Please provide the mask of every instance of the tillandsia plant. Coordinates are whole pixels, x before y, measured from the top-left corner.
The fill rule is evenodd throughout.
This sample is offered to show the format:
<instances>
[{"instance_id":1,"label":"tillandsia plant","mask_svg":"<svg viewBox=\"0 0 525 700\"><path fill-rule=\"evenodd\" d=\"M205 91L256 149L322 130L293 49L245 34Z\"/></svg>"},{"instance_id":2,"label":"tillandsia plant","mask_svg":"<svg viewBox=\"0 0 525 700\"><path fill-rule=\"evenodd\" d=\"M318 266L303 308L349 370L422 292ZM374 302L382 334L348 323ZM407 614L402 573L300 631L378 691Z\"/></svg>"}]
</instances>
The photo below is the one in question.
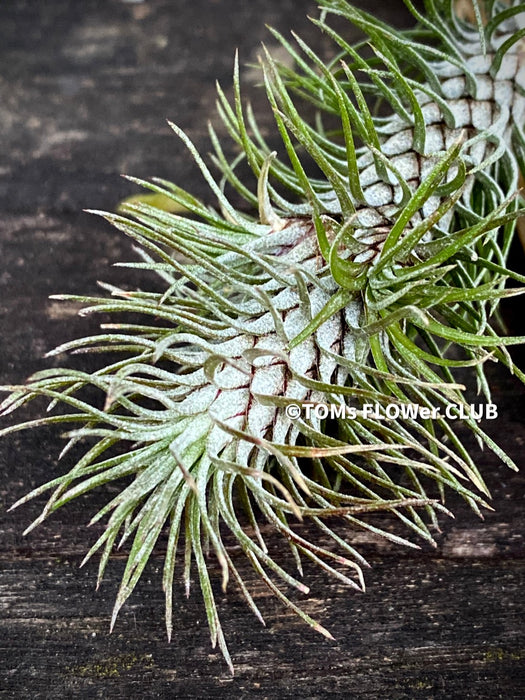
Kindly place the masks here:
<instances>
[{"instance_id":1,"label":"tillandsia plant","mask_svg":"<svg viewBox=\"0 0 525 700\"><path fill-rule=\"evenodd\" d=\"M184 214L142 202L126 204L122 215L98 212L137 243L141 261L124 265L156 273L162 289L130 291L104 284L106 297L59 296L88 304L81 313L105 312L118 316L100 334L66 343L49 354L96 351L115 354L112 361L92 373L54 368L36 373L23 386L5 387L4 415L41 396L67 410L3 429L3 433L54 423L72 425L64 452L81 440L87 449L68 473L42 485L13 506L50 491L48 504L29 530L66 503L110 481L122 487L91 521L108 520L85 560L100 550L99 582L114 548L131 542L111 624L136 585L161 533L167 538L163 577L168 635L172 632L172 599L178 542L183 539L182 574L189 592L192 567L196 567L214 646L217 642L231 668L215 601L208 561L218 559L224 588L232 577L258 619L263 619L231 554L234 543L274 594L323 635L331 636L282 590L283 586L309 591L267 548L261 524L271 525L290 547L300 572L305 556L353 588L364 589L362 570L368 563L344 536L359 527L403 545L415 546L412 535L432 543L447 489L459 493L477 513L487 505L488 489L463 440L468 430L512 468L516 466L482 429L466 398L465 378L490 403L486 361L502 362L522 380L505 347L525 340L498 334L498 300L517 293L524 279L505 266L520 209L518 178L525 164L525 61L520 51L525 4L473 0L473 23L456 16L452 0L424 0L425 14L403 0L417 22L412 30L400 32L342 0L320 0L321 16L312 20L333 42L336 56L326 63L300 38L273 34L293 59L293 68L265 56L261 62L264 84L282 145L279 159L241 99L238 63L235 67L233 100L218 89L218 112L239 153L231 162L210 126L215 177L186 135L173 125L208 183L218 204L214 209L169 181L132 181L183 206ZM341 17L362 31L362 42L352 45L346 40ZM244 163L254 172L254 188L240 173ZM235 190L248 205L234 207L229 192ZM406 535L391 527L392 519L403 525ZM384 522L367 514L384 510Z\"/></svg>"}]
</instances>

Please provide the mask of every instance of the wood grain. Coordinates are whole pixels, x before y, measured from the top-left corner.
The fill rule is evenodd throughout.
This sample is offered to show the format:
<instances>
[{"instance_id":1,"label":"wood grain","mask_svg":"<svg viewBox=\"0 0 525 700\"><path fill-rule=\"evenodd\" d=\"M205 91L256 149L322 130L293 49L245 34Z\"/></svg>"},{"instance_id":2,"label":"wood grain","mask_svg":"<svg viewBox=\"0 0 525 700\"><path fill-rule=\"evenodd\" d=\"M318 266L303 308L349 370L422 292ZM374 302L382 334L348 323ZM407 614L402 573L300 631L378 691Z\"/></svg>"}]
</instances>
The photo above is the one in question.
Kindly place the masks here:
<instances>
[{"instance_id":1,"label":"wood grain","mask_svg":"<svg viewBox=\"0 0 525 700\"><path fill-rule=\"evenodd\" d=\"M6 514L6 507L33 487L68 467L55 461L61 445L56 430L17 434L0 441L0 561L0 698L293 698L378 698L523 698L525 644L523 625L524 527L522 512L524 477L503 467L494 456L471 447L492 491L494 509L481 522L459 501L450 499L457 519L443 522L437 550L405 551L348 531L372 564L366 595L356 595L307 566L304 575L312 593L301 602L335 635L333 644L311 631L274 600L234 549L233 553L265 615L268 627L259 626L232 586L226 596L219 591L219 571L211 560L222 618L237 674L232 680L219 654L211 649L198 587L187 601L179 582L175 594L175 634L171 645L165 639L161 586L162 544L110 636L109 618L123 564L122 556L113 557L100 590L95 592L96 564L77 568L93 535L83 527L109 495L104 490L62 510L25 539L20 533L42 508L42 501ZM121 198L136 191L119 173L168 177L209 200L205 184L165 122L166 117L180 124L203 150L207 150L206 121L215 99L214 78L229 86L234 46L240 47L242 61L255 60L260 40L273 41L263 26L266 21L285 33L292 26L321 51L330 48L303 16L315 13L314 2L217 0L125 2L60 0L45 4L11 0L0 5L0 135L3 158L0 167L0 371L2 383L22 381L28 374L60 360L42 360L43 354L60 342L96 331L99 319L78 319L75 306L49 301L49 293L95 292L97 279L120 283L124 273L110 267L114 261L135 259L129 243L100 220L81 212L84 207L113 209ZM523 464L525 392L518 382L496 366L492 372L500 418L487 427L518 463ZM408 20L400 0L385 5L376 1L360 4L401 25ZM260 106L249 72L245 91ZM85 356L70 360L86 369L96 360Z\"/></svg>"}]
</instances>

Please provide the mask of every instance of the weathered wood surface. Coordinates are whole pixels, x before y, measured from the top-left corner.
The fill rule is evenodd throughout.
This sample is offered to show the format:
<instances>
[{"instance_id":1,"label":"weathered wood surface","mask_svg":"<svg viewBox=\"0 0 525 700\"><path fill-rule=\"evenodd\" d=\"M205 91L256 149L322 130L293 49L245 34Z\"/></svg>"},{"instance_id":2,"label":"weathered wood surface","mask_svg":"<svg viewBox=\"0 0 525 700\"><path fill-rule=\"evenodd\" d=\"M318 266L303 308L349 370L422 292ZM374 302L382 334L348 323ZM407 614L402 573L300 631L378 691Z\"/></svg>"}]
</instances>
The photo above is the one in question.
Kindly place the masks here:
<instances>
[{"instance_id":1,"label":"weathered wood surface","mask_svg":"<svg viewBox=\"0 0 525 700\"><path fill-rule=\"evenodd\" d=\"M494 510L482 522L452 498L457 519L444 522L437 550L401 551L352 532L371 563L366 596L352 593L307 567L304 577L312 591L305 608L330 629L337 641L330 644L280 607L237 556L267 617L267 629L259 626L233 588L224 596L219 592L220 610L237 673L232 680L219 654L211 650L199 593L185 601L181 584L176 590L174 640L168 645L164 634L160 552L122 613L113 635L108 634L109 617L123 562L118 556L111 563L100 591L94 591L96 564L77 568L93 535L82 526L108 495L101 492L63 510L25 539L20 532L39 512L41 501L9 514L4 510L18 497L68 465L57 465L58 432L43 430L37 433L20 433L0 441L1 540L0 545L0 697L170 698L174 697L323 698L331 696L409 698L449 697L523 698L525 651L523 620L524 527L522 513L524 477L501 466L491 453L476 454L493 494ZM99 319L78 319L75 307L47 299L54 292L94 292L96 280L121 281L124 273L109 267L112 262L133 258L129 242L98 219L80 212L85 207L111 209L135 188L117 176L121 173L168 176L209 200L207 190L186 152L165 124L165 117L179 123L204 150L206 121L215 99L214 78L229 86L233 47L240 47L242 61L254 60L261 39L274 43L264 28L265 21L284 31L293 26L318 47L326 43L303 17L314 12L314 3L270 0L204 0L174 3L167 0L140 2L56 0L50 3L7 0L0 6L0 197L0 382L15 382L57 360L42 360L43 353L62 341L94 331ZM488 427L519 465L523 463L525 390L496 366L493 371L500 419ZM399 24L406 20L400 0L385 5L375 0L366 4ZM247 90L253 98L253 77L247 73ZM92 360L86 357L74 360L84 367Z\"/></svg>"}]
</instances>

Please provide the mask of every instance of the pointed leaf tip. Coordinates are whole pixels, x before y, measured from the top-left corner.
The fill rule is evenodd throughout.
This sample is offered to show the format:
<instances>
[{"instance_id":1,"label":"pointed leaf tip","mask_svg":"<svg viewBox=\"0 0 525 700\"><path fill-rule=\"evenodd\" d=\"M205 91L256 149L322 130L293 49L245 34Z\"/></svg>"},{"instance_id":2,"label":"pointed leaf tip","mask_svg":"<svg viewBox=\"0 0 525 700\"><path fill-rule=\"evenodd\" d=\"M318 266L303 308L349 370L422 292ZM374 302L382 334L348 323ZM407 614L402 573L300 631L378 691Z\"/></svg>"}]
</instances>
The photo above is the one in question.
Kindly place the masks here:
<instances>
[{"instance_id":1,"label":"pointed leaf tip","mask_svg":"<svg viewBox=\"0 0 525 700\"><path fill-rule=\"evenodd\" d=\"M318 623L314 623L313 627L315 631L321 634L331 641L336 641L334 637L328 630Z\"/></svg>"}]
</instances>

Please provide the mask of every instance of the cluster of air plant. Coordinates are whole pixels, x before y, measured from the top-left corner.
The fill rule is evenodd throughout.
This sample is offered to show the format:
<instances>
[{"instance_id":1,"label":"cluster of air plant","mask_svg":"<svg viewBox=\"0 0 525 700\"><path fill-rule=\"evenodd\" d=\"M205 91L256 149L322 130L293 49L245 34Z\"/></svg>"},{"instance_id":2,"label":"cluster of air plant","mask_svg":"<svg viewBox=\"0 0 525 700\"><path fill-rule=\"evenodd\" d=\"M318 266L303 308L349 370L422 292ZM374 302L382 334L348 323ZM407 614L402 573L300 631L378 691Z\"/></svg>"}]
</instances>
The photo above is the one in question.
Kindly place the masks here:
<instances>
[{"instance_id":1,"label":"cluster of air plant","mask_svg":"<svg viewBox=\"0 0 525 700\"><path fill-rule=\"evenodd\" d=\"M133 181L184 206L185 215L142 203L127 204L122 215L98 212L137 243L142 261L124 265L158 273L162 291L130 291L103 284L109 297L59 296L88 304L82 313L102 312L119 315L118 323L104 324L101 334L66 343L50 353L93 351L116 353L116 360L92 373L54 368L36 373L25 385L12 387L1 408L4 415L40 396L68 410L3 429L3 433L53 423L74 424L66 448L85 440L88 449L69 472L36 489L17 504L51 490L46 507L30 529L67 502L103 484L116 481L122 488L91 520L107 519L106 527L85 558L100 550L99 581L115 546L131 541L112 621L136 585L161 533L168 535L163 574L168 635L172 628L172 596L179 538L183 540L183 577L189 589L191 567L196 567L212 637L231 666L216 607L207 558L214 552L222 570L223 588L233 577L254 613L263 620L228 547L234 542L275 595L323 634L329 634L282 591L282 585L308 591L267 549L260 523L271 524L290 546L299 570L304 556L349 585L362 590L364 559L344 537L347 532L361 527L398 543L413 544L366 514L385 510L411 533L429 542L447 489L457 492L478 512L489 493L454 419L469 410L458 372L473 379L484 400L491 401L484 367L488 360L502 362L524 380L505 348L524 339L500 336L492 324L501 298L518 292L505 283L524 280L505 266L519 212L518 179L525 157L525 62L519 49L525 4L473 0L474 25L457 17L451 0L424 0L425 15L404 0L417 22L413 30L400 32L342 0L320 0L321 18L312 20L334 43L337 55L327 63L296 35L293 43L273 32L293 59L294 69L265 56L262 65L265 88L283 145L278 159L241 99L237 64L232 102L218 89L219 116L239 150L231 163L211 128L216 179L187 136L173 126L195 160L219 205L214 209L169 181ZM435 410L424 420L403 412L389 420L363 410L364 405L417 405ZM363 42L352 45L330 26L332 15L339 15L363 32ZM511 467L516 467L471 415L461 422ZM332 421L305 407L327 404L343 408ZM334 547L319 546L313 532L296 526L301 519L310 521ZM258 179L255 192L238 173L245 161ZM235 208L227 197L231 186L252 207ZM89 385L103 397L99 408L84 398ZM299 106L307 101L315 107L315 117Z\"/></svg>"}]
</instances>

